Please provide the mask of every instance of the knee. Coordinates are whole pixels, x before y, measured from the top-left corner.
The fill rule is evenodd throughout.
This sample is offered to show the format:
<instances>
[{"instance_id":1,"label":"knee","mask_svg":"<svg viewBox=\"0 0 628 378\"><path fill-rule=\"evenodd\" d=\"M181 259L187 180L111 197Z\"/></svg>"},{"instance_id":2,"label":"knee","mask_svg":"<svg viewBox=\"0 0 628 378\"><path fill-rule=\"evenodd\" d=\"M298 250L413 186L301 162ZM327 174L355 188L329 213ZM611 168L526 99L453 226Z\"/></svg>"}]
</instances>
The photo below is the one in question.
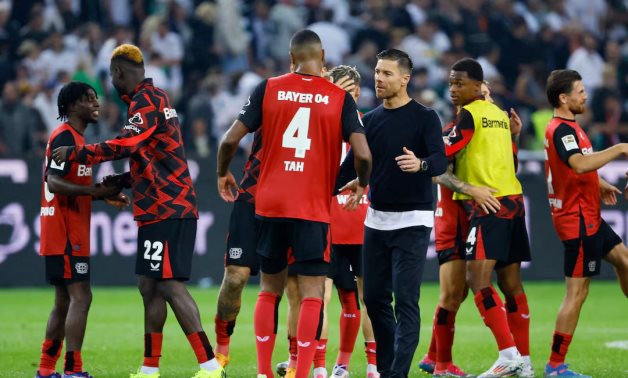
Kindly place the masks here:
<instances>
[{"instance_id":1,"label":"knee","mask_svg":"<svg viewBox=\"0 0 628 378\"><path fill-rule=\"evenodd\" d=\"M586 299L588 295L589 289L588 285L577 285L579 286L574 286L570 288L567 292L567 299L571 302L577 305L582 305Z\"/></svg>"},{"instance_id":2,"label":"knee","mask_svg":"<svg viewBox=\"0 0 628 378\"><path fill-rule=\"evenodd\" d=\"M498 278L498 285L502 293L506 296L513 297L519 294L523 293L523 287L520 281L518 280Z\"/></svg>"},{"instance_id":3,"label":"knee","mask_svg":"<svg viewBox=\"0 0 628 378\"><path fill-rule=\"evenodd\" d=\"M153 298L156 294L157 290L156 291L156 286L154 282L150 282L146 280L140 280L138 284L138 289L140 293L144 300L149 300Z\"/></svg>"},{"instance_id":4,"label":"knee","mask_svg":"<svg viewBox=\"0 0 628 378\"><path fill-rule=\"evenodd\" d=\"M248 281L249 278L249 274L238 270L232 270L226 269L225 276L223 280L223 284L224 288L230 291L235 292L241 292Z\"/></svg>"},{"instance_id":5,"label":"knee","mask_svg":"<svg viewBox=\"0 0 628 378\"><path fill-rule=\"evenodd\" d=\"M458 311L459 308L465 296L465 291L456 292L450 291L445 292L441 293L440 300L440 307L444 308L451 311Z\"/></svg>"},{"instance_id":6,"label":"knee","mask_svg":"<svg viewBox=\"0 0 628 378\"><path fill-rule=\"evenodd\" d=\"M88 311L91 305L92 301L92 293L90 289L87 290L78 294L71 296L71 300L73 308L77 308L83 311Z\"/></svg>"}]
</instances>

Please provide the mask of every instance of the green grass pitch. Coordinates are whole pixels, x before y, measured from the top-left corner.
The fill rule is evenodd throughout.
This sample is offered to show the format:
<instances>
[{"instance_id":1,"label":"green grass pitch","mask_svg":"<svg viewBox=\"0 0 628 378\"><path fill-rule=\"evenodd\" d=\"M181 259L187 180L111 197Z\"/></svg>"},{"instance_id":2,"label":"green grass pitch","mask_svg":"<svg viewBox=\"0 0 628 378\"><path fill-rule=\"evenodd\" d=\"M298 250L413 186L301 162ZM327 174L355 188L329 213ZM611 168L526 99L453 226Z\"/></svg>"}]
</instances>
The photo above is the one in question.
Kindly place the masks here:
<instances>
[{"instance_id":1,"label":"green grass pitch","mask_svg":"<svg viewBox=\"0 0 628 378\"><path fill-rule=\"evenodd\" d=\"M141 364L143 351L142 303L135 288L109 288L95 287L83 350L84 368L97 378L125 378ZM598 377L628 377L628 350L606 347L607 342L623 341L628 345L628 303L615 282L592 282L590 295L581 315L578 329L571 345L567 360L575 370ZM0 377L33 377L38 363L40 346L53 297L52 288L32 289L0 289ZM457 317L454 361L468 371L479 374L490 366L497 356L496 345L489 330L484 326L471 299L467 299ZM531 309L531 354L537 376L542 376L542 369L548 357L555 317L564 292L563 283L528 283L526 287ZM231 345L231 363L227 369L229 377L256 377L256 356L253 329L253 312L258 287L248 287L244 293L243 304ZM198 367L193 353L170 310L165 330L161 367L162 377L190 378ZM421 298L422 324L420 342L410 376L421 377L417 364L425 352L431 335L431 321L438 295L438 285L424 284ZM200 308L205 329L213 343L213 319L217 294L217 288L206 290L193 288L192 292ZM338 319L340 307L338 300L334 295L330 307L330 340L328 344L327 365L330 371L338 349ZM285 299L281 306L281 319L273 362L279 362L287 358L285 317L287 305ZM364 377L365 365L363 338L359 335L350 368L353 377ZM62 368L61 360L56 367Z\"/></svg>"}]
</instances>

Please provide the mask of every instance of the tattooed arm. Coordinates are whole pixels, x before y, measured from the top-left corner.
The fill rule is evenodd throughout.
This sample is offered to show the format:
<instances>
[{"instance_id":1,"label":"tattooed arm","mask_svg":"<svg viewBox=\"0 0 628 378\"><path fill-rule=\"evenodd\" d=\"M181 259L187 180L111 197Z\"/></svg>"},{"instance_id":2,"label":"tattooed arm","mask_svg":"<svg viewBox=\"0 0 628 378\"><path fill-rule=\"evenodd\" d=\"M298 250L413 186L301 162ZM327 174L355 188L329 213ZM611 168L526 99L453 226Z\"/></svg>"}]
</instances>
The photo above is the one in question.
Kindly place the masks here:
<instances>
[{"instance_id":1,"label":"tattooed arm","mask_svg":"<svg viewBox=\"0 0 628 378\"><path fill-rule=\"evenodd\" d=\"M434 178L434 182L444 186L455 192L465 194L471 196L481 207L486 213L492 212L495 213L500 209L500 201L492 195L498 191L491 188L472 185L459 179L453 172L453 163L450 163L447 171L443 174Z\"/></svg>"}]
</instances>

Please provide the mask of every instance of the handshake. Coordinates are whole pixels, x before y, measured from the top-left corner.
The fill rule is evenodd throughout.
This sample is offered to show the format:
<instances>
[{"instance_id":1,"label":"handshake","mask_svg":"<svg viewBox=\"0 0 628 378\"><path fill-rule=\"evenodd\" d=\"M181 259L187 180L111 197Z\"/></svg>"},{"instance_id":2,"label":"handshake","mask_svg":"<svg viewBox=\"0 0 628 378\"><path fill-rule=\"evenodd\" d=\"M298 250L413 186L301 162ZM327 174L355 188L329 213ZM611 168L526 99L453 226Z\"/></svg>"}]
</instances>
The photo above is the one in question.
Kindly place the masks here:
<instances>
[{"instance_id":1,"label":"handshake","mask_svg":"<svg viewBox=\"0 0 628 378\"><path fill-rule=\"evenodd\" d=\"M123 174L111 175L104 177L102 181L94 185L92 197L95 199L102 199L106 203L120 210L130 205L130 200L128 196L121 192L123 188L130 188L130 174L128 173Z\"/></svg>"}]
</instances>

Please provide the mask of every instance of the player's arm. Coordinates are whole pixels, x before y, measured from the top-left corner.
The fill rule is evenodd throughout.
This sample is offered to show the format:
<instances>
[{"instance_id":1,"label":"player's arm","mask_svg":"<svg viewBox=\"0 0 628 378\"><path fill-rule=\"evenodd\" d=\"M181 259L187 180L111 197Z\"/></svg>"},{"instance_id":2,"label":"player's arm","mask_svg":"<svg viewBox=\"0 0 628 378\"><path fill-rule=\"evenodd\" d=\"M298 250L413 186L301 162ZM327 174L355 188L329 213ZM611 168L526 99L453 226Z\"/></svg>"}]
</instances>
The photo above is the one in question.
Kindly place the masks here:
<instances>
[{"instance_id":1,"label":"player's arm","mask_svg":"<svg viewBox=\"0 0 628 378\"><path fill-rule=\"evenodd\" d=\"M372 166L372 155L366 139L364 127L360 118L355 102L349 93L345 92L344 102L342 112L342 129L343 139L351 144L351 152L350 154L353 158L353 164L357 178L354 184L346 188L353 192L344 207L347 209L353 209L357 207L369 182Z\"/></svg>"},{"instance_id":2,"label":"player's arm","mask_svg":"<svg viewBox=\"0 0 628 378\"><path fill-rule=\"evenodd\" d=\"M442 128L440 121L435 111L431 111L424 126L425 134L423 138L427 152L427 156L423 157L419 157L415 156L414 152L403 146L403 154L395 158L398 165L401 170L408 173L425 173L432 177L443 174L447 170L448 162L445 154L445 150L441 132Z\"/></svg>"},{"instance_id":3,"label":"player's arm","mask_svg":"<svg viewBox=\"0 0 628 378\"><path fill-rule=\"evenodd\" d=\"M447 157L452 157L466 146L471 140L473 136L475 127L473 118L470 112L465 109L461 109L453 125L449 134L445 139L445 151Z\"/></svg>"},{"instance_id":4,"label":"player's arm","mask_svg":"<svg viewBox=\"0 0 628 378\"><path fill-rule=\"evenodd\" d=\"M601 151L584 155L580 150L578 143L579 139L574 129L565 124L561 124L556 129L554 133L554 143L557 153L561 160L574 170L574 173L581 174L597 170L609 162L623 155L628 155L628 144L622 143L613 146Z\"/></svg>"},{"instance_id":5,"label":"player's arm","mask_svg":"<svg viewBox=\"0 0 628 378\"><path fill-rule=\"evenodd\" d=\"M448 188L453 191L471 196L481 207L486 213L492 212L496 213L499 209L501 205L498 199L493 196L497 191L496 189L486 187L476 186L461 180L453 173L453 163L450 163L447 170L444 174L434 177L433 181Z\"/></svg>"},{"instance_id":6,"label":"player's arm","mask_svg":"<svg viewBox=\"0 0 628 378\"><path fill-rule=\"evenodd\" d=\"M139 101L135 101L131 102L128 114L132 116L127 121L124 126L121 134L114 139L99 143L80 146L76 146L73 148L58 148L53 151L53 159L58 162L69 161L76 161L80 163L94 165L102 162L122 159L131 155L144 145L144 143L155 131L160 121L163 121L165 117L153 103L142 97Z\"/></svg>"},{"instance_id":7,"label":"player's arm","mask_svg":"<svg viewBox=\"0 0 628 378\"><path fill-rule=\"evenodd\" d=\"M246 103L243 107L237 120L235 120L231 126L223 136L219 145L217 160L217 179L218 191L222 199L228 202L232 202L236 199L233 190L237 190L237 184L233 175L229 169L230 164L237 150L239 143L244 136L250 132L255 131L261 127L262 119L262 106L266 85L265 79L256 87Z\"/></svg>"}]
</instances>

